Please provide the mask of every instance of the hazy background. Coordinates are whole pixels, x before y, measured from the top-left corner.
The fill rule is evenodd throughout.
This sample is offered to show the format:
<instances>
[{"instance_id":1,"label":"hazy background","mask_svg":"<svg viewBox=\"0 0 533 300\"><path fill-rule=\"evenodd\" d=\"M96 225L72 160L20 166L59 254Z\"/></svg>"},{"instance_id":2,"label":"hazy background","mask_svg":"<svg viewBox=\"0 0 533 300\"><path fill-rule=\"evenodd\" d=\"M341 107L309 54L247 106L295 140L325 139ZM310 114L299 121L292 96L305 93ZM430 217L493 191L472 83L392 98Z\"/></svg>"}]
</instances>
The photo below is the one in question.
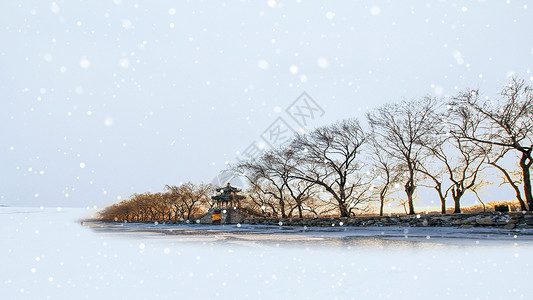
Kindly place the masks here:
<instances>
[{"instance_id":1,"label":"hazy background","mask_svg":"<svg viewBox=\"0 0 533 300\"><path fill-rule=\"evenodd\" d=\"M0 204L19 206L102 206L125 198L133 192L158 191L166 184L177 184L182 181L211 182L226 163L230 163L279 116L286 117L285 109L305 90L325 111L324 116L315 120L313 126L327 124L341 118L363 116L366 111L384 103L427 94L446 96L468 87L482 89L487 96L494 96L512 73L533 82L533 6L524 1L383 1L323 2L306 0L276 1L108 1L1 1L0 9ZM486 201L514 199L507 189L485 192ZM431 205L432 192L417 205Z\"/></svg>"}]
</instances>

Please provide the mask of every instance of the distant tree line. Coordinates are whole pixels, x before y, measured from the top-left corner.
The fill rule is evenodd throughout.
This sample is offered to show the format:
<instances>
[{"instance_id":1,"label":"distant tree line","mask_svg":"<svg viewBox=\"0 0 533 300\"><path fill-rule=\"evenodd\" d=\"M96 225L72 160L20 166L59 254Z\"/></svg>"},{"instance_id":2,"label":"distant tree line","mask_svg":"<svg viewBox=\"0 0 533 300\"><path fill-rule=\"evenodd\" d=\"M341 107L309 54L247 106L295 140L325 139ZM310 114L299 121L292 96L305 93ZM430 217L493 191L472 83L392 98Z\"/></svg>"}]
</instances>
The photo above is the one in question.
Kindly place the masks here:
<instances>
[{"instance_id":1,"label":"distant tree line","mask_svg":"<svg viewBox=\"0 0 533 300\"><path fill-rule=\"evenodd\" d=\"M343 217L369 212L377 206L381 216L384 212L384 204L400 191L406 195L399 200L407 214L415 214L414 198L418 187L429 187L434 190L441 202L441 213L447 213L447 198L453 199L453 213L461 213L461 200L467 192L472 192L483 203L478 193L483 187L492 183L487 179L490 169L501 173L503 182L513 189L521 210L533 210L533 200L531 183L533 112L533 89L522 80L514 78L501 91L500 96L494 99L481 95L478 90L467 90L450 99L427 97L386 104L366 114L366 127L358 119L347 119L296 136L288 146L264 152L260 157L233 165L232 170L247 179L250 205L271 216L288 217L309 215L316 216L337 214Z\"/></svg>"},{"instance_id":2,"label":"distant tree line","mask_svg":"<svg viewBox=\"0 0 533 300\"><path fill-rule=\"evenodd\" d=\"M498 184L511 186L521 211L533 211L533 199L531 183L533 112L533 88L520 79L513 78L501 91L497 98L482 96L479 90L468 90L448 99L426 97L386 104L369 112L364 123L356 119L346 119L296 136L288 145L264 152L258 157L231 166L231 171L247 180L248 188L240 207L255 216L288 218L293 217L317 217L338 215L345 217L366 213L384 214L385 204L398 201L407 214L416 214L414 202L419 187L431 188L440 200L441 214L447 213L447 198L453 200L453 213L461 213L461 201L466 193L473 193L485 208L479 193L486 186L494 184L495 172L502 181ZM211 198L217 188L212 185L186 183L178 186L166 186L163 193L134 194L129 199L108 207L100 213L103 221L126 221L189 220L202 214L216 204Z\"/></svg>"},{"instance_id":3,"label":"distant tree line","mask_svg":"<svg viewBox=\"0 0 533 300\"><path fill-rule=\"evenodd\" d=\"M209 208L213 207L216 203L209 197L215 192L215 186L208 184L193 184L189 182L176 186L165 185L165 192L153 193L134 194L128 199L107 207L99 213L101 221L110 222L125 222L170 221L189 220L204 213Z\"/></svg>"}]
</instances>

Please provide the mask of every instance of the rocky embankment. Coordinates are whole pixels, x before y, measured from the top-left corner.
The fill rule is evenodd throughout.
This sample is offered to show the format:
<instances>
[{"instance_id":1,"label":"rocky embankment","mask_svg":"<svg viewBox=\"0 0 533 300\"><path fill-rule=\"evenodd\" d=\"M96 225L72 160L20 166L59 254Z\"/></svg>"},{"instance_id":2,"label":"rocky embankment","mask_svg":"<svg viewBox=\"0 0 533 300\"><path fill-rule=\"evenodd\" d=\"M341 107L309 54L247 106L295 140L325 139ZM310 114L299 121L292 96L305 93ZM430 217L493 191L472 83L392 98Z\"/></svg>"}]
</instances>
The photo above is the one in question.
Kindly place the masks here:
<instances>
[{"instance_id":1,"label":"rocky embankment","mask_svg":"<svg viewBox=\"0 0 533 300\"><path fill-rule=\"evenodd\" d=\"M462 228L483 227L498 227L508 229L512 229L533 228L533 214L530 212L514 212L512 213L490 213L468 214L439 215L421 214L409 216L403 215L394 215L379 217L353 217L349 218L345 217L327 218L266 219L258 218L250 218L243 221L244 224L257 225L276 225L320 227L343 226L399 226L422 227L458 227Z\"/></svg>"}]
</instances>

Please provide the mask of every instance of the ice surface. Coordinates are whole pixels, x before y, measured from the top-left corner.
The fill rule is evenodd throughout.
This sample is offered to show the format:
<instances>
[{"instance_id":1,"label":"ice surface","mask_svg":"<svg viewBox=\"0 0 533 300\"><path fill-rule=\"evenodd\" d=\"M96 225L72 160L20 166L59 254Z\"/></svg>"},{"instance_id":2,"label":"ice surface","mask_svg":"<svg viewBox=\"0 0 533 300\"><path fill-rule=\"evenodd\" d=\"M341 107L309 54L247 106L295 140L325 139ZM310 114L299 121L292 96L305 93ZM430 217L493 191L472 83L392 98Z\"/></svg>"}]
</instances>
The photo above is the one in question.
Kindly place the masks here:
<instances>
[{"instance_id":1,"label":"ice surface","mask_svg":"<svg viewBox=\"0 0 533 300\"><path fill-rule=\"evenodd\" d=\"M529 232L471 229L399 228L306 228L270 226L202 226L198 225L174 226L163 224L116 224L80 223L79 219L87 216L87 209L50 209L1 207L0 212L0 288L3 299L202 299L210 298L297 299L404 298L423 297L431 299L489 299L529 298L533 291L529 282L532 272L528 261L533 249L533 242Z\"/></svg>"}]
</instances>

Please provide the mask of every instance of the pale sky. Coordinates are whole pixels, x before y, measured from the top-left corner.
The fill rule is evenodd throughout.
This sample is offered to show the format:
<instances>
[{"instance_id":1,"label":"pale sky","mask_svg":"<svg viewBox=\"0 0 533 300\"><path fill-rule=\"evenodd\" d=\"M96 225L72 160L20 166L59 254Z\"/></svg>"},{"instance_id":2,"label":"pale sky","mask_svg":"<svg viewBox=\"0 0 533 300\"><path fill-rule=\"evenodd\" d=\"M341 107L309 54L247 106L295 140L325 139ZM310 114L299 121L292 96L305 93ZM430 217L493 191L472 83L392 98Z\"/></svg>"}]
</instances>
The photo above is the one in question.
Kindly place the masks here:
<instances>
[{"instance_id":1,"label":"pale sky","mask_svg":"<svg viewBox=\"0 0 533 300\"><path fill-rule=\"evenodd\" d=\"M486 95L494 96L512 73L533 83L533 4L529 7L525 1L363 1L255 1L54 1L2 1L0 5L0 110L0 203L15 206L104 206L136 192L161 191L164 185L186 181L210 183L227 162L233 163L252 142L264 143L260 136L278 117L295 130L298 125L285 110L305 91L324 111L308 124L308 129L347 117L363 117L368 110L387 102L426 95L447 96L469 87L482 89ZM487 193L487 201L513 199L513 194L503 189ZM419 207L429 204L429 197L421 200Z\"/></svg>"}]
</instances>

